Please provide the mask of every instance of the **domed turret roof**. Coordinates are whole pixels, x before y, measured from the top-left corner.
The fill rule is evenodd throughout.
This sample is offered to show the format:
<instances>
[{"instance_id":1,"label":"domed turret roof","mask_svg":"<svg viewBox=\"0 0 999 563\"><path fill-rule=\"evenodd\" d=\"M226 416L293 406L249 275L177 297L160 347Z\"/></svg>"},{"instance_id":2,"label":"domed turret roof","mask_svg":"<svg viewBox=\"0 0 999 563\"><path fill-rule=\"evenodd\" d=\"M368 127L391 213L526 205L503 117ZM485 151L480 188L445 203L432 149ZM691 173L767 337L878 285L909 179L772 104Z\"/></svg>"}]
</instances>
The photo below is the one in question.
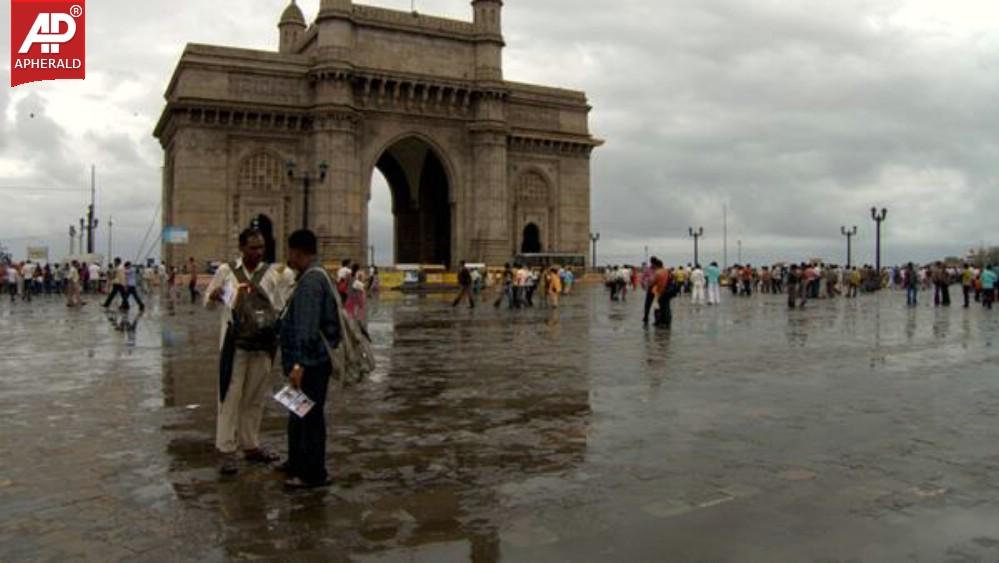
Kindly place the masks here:
<instances>
[{"instance_id":1,"label":"domed turret roof","mask_svg":"<svg viewBox=\"0 0 999 563\"><path fill-rule=\"evenodd\" d=\"M279 24L284 24L291 23L298 24L305 26L306 24L304 16L301 10L296 4L295 0L292 0L289 6L283 11Z\"/></svg>"}]
</instances>

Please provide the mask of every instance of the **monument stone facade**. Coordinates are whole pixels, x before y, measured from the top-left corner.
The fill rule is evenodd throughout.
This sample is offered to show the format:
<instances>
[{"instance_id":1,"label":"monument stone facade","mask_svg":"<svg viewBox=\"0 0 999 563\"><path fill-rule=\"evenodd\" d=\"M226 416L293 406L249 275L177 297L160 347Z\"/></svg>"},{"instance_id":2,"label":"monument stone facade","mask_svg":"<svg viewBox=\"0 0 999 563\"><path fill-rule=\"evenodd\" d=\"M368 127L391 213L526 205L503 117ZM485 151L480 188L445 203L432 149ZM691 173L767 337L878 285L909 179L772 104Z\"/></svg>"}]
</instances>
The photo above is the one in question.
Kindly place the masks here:
<instances>
[{"instance_id":1,"label":"monument stone facade","mask_svg":"<svg viewBox=\"0 0 999 563\"><path fill-rule=\"evenodd\" d=\"M236 234L251 223L268 233L270 259L283 260L283 242L291 231L306 225L318 234L323 260L351 259L368 262L367 221L373 171L379 169L388 181L392 193L396 263L442 264L454 268L459 260L499 265L521 252L562 252L587 256L590 216L590 155L602 143L588 132L589 107L585 93L504 81L502 66L502 0L474 0L472 23L356 4L349 0L322 0L317 18L309 25L293 0L279 21L279 48L274 52L195 44L187 44L166 91L166 107L154 131L164 150L162 225L187 228L187 244L164 244L163 258L174 265L193 255L200 263L230 259L237 251Z\"/></svg>"}]
</instances>

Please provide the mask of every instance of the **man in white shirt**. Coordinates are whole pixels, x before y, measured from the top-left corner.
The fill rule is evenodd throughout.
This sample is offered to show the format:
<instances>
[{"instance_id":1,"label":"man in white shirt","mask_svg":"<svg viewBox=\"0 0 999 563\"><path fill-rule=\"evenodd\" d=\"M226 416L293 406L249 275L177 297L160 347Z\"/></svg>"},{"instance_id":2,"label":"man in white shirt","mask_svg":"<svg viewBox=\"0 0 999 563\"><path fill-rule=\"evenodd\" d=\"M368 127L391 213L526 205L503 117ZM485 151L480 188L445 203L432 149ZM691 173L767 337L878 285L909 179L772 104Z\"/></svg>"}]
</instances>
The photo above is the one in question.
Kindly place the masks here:
<instances>
[{"instance_id":1,"label":"man in white shirt","mask_svg":"<svg viewBox=\"0 0 999 563\"><path fill-rule=\"evenodd\" d=\"M514 303L516 308L526 305L526 290L529 283L529 272L525 265L515 264L516 269L514 275Z\"/></svg>"},{"instance_id":2,"label":"man in white shirt","mask_svg":"<svg viewBox=\"0 0 999 563\"><path fill-rule=\"evenodd\" d=\"M692 286L692 302L696 305L703 305L705 302L706 277L704 272L701 268L699 264L695 264L693 269L690 274L690 279Z\"/></svg>"},{"instance_id":3,"label":"man in white shirt","mask_svg":"<svg viewBox=\"0 0 999 563\"><path fill-rule=\"evenodd\" d=\"M168 291L168 287L167 283L168 279L168 271L165 262L161 261L157 267L156 265L156 275L158 287L162 298L166 298Z\"/></svg>"},{"instance_id":4,"label":"man in white shirt","mask_svg":"<svg viewBox=\"0 0 999 563\"><path fill-rule=\"evenodd\" d=\"M82 305L80 294L81 294L79 268L79 264L75 259L68 267L66 271L66 278L67 286L66 291L68 307L76 307Z\"/></svg>"},{"instance_id":5,"label":"man in white shirt","mask_svg":"<svg viewBox=\"0 0 999 563\"><path fill-rule=\"evenodd\" d=\"M128 301L126 287L127 282L126 269L122 262L121 258L115 258L114 263L114 269L112 274L111 283L112 288L102 307L106 308L110 306L116 296L120 295L122 300L122 307L126 308Z\"/></svg>"},{"instance_id":6,"label":"man in white shirt","mask_svg":"<svg viewBox=\"0 0 999 563\"><path fill-rule=\"evenodd\" d=\"M11 303L14 303L18 292L18 282L20 278L19 270L17 264L12 263L7 266L6 271L6 280L5 280Z\"/></svg>"},{"instance_id":7,"label":"man in white shirt","mask_svg":"<svg viewBox=\"0 0 999 563\"><path fill-rule=\"evenodd\" d=\"M92 263L88 265L89 281L89 286L88 290L94 293L98 293L100 286L100 267L97 263Z\"/></svg>"},{"instance_id":8,"label":"man in white shirt","mask_svg":"<svg viewBox=\"0 0 999 563\"><path fill-rule=\"evenodd\" d=\"M21 270L22 296L22 300L30 302L31 300L34 289L34 276L36 265L29 260L23 264Z\"/></svg>"},{"instance_id":9,"label":"man in white shirt","mask_svg":"<svg viewBox=\"0 0 999 563\"><path fill-rule=\"evenodd\" d=\"M241 258L232 265L226 263L219 267L205 293L205 307L212 307L221 303L224 307L221 316L221 357L216 445L223 457L219 470L224 476L238 473L237 451L241 448L247 462L270 463L278 460L278 456L261 448L259 442L259 433L264 407L271 390L271 374L277 340L273 324L287 299L294 281L294 275L290 270L270 265L262 260L266 246L264 236L257 230L247 228L239 237Z\"/></svg>"}]
</instances>

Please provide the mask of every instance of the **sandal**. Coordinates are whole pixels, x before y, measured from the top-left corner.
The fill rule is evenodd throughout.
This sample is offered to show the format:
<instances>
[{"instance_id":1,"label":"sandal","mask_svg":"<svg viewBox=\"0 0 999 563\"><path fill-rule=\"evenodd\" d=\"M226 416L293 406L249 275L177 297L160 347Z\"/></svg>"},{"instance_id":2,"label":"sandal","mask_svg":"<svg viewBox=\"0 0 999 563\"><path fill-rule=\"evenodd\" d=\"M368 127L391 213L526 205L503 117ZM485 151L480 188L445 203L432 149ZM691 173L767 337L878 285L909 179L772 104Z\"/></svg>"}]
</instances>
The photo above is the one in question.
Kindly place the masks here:
<instances>
[{"instance_id":1,"label":"sandal","mask_svg":"<svg viewBox=\"0 0 999 563\"><path fill-rule=\"evenodd\" d=\"M331 479L328 479L312 483L304 481L301 478L295 477L294 478L288 479L284 482L284 488L292 490L299 490L329 487L332 483Z\"/></svg>"},{"instance_id":2,"label":"sandal","mask_svg":"<svg viewBox=\"0 0 999 563\"><path fill-rule=\"evenodd\" d=\"M276 462L281 458L278 455L261 448L257 448L252 450L248 450L244 452L244 459L249 462L256 463L263 463L267 464Z\"/></svg>"},{"instance_id":3,"label":"sandal","mask_svg":"<svg viewBox=\"0 0 999 563\"><path fill-rule=\"evenodd\" d=\"M239 469L238 460L235 455L225 455L219 467L219 473L222 475L233 475L237 474Z\"/></svg>"}]
</instances>

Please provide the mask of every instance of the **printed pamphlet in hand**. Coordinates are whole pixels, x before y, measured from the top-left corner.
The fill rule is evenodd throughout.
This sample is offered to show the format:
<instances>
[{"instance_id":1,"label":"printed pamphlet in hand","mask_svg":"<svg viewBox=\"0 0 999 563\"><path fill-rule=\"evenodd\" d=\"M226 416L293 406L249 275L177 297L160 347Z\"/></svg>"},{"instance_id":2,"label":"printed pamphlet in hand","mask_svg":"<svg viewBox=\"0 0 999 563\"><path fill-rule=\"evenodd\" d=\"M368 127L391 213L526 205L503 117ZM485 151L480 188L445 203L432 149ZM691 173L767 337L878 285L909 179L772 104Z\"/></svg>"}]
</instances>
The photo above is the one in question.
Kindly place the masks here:
<instances>
[{"instance_id":1,"label":"printed pamphlet in hand","mask_svg":"<svg viewBox=\"0 0 999 563\"><path fill-rule=\"evenodd\" d=\"M303 417L314 407L314 402L305 395L302 391L294 389L290 386L284 386L273 398L299 417Z\"/></svg>"}]
</instances>

